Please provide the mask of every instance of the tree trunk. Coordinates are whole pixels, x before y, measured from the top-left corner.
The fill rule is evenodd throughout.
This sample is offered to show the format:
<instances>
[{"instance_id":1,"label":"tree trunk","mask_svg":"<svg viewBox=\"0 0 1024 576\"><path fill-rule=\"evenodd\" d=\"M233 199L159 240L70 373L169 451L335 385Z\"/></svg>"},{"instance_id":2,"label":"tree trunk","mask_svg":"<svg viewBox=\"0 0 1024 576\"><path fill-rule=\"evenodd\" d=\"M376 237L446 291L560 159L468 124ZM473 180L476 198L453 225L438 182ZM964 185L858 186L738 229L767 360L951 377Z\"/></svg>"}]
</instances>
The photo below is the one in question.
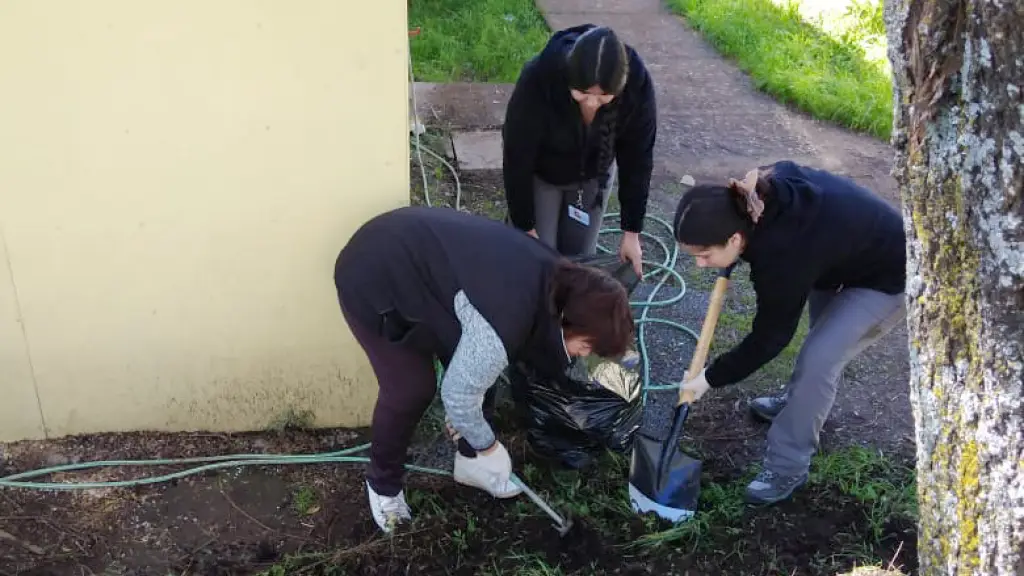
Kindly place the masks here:
<instances>
[{"instance_id":1,"label":"tree trunk","mask_svg":"<svg viewBox=\"0 0 1024 576\"><path fill-rule=\"evenodd\" d=\"M894 174L901 188L908 240L907 294L911 365L911 391L917 435L920 573L1005 576L1024 574L1024 297L1024 48L1024 0L886 0L885 17L894 76Z\"/></svg>"}]
</instances>

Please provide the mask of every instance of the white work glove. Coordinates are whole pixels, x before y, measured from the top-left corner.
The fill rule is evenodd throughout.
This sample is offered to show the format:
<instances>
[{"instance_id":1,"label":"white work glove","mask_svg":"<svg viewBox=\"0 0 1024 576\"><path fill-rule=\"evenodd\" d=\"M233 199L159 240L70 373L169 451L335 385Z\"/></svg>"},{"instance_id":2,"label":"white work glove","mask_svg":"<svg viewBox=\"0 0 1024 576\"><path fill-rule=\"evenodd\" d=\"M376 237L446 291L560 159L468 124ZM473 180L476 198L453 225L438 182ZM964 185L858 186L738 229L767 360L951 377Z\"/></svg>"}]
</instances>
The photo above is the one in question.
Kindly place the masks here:
<instances>
[{"instance_id":1,"label":"white work glove","mask_svg":"<svg viewBox=\"0 0 1024 576\"><path fill-rule=\"evenodd\" d=\"M512 473L510 456L505 447L499 441L495 441L494 445L486 450L478 451L475 457L468 457L457 451L455 457L453 476L456 482L481 489L498 498L508 498L516 496L522 492L521 487L514 483L510 479Z\"/></svg>"},{"instance_id":2,"label":"white work glove","mask_svg":"<svg viewBox=\"0 0 1024 576\"><path fill-rule=\"evenodd\" d=\"M703 369L698 375L682 384L682 388L683 390L692 392L694 396L694 401L697 401L711 388L706 378L706 369Z\"/></svg>"}]
</instances>

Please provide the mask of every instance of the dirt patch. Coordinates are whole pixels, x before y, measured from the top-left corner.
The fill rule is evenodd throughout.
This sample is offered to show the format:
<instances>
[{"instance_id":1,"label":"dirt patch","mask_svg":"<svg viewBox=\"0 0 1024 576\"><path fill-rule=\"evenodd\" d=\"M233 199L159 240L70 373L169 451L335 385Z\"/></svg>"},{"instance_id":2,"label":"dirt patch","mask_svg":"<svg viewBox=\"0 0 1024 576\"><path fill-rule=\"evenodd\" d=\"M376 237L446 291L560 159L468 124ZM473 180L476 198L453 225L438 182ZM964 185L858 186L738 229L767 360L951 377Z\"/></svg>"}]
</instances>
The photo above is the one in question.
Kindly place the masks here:
<instances>
[{"instance_id":1,"label":"dirt patch","mask_svg":"<svg viewBox=\"0 0 1024 576\"><path fill-rule=\"evenodd\" d=\"M746 508L737 498L744 479L723 459L706 459L702 509L696 520L680 529L631 513L625 491L628 468L624 458L605 457L597 468L580 472L555 469L529 458L517 420L503 417L498 425L516 464L532 487L575 518L575 528L560 539L547 518L524 497L511 501L497 501L474 489L455 485L448 477L410 473L407 491L417 519L393 538L379 536L369 516L361 464L274 466L219 470L157 485L95 493L4 490L0 528L25 544L41 548L40 555L21 545L0 539L3 572L15 574L241 574L650 574L659 573L744 574L763 573L770 567L786 573L831 574L873 558L879 562L898 557L898 564L913 564L912 525L888 523L877 536L871 528L871 507L829 485L828 477L798 493L792 501L770 509ZM214 437L190 435L104 435L44 444L15 445L7 465L16 471L31 468L52 454L75 452L106 457L135 458L148 446L163 447L161 457L258 451L270 453L326 451L359 444L365 439L346 430ZM121 479L143 471L118 468L108 472L107 479ZM718 447L724 454L734 452L736 442L722 441Z\"/></svg>"}]
</instances>

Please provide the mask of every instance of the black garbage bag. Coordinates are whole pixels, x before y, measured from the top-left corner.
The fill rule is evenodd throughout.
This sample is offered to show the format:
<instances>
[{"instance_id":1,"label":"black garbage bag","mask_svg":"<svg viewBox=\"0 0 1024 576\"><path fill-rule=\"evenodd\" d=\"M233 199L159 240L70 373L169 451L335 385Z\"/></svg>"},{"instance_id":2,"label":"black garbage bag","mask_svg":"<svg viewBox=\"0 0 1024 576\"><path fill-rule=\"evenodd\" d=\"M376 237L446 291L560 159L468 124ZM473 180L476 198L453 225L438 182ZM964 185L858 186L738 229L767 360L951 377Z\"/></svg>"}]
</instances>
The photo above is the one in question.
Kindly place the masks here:
<instances>
[{"instance_id":1,"label":"black garbage bag","mask_svg":"<svg viewBox=\"0 0 1024 576\"><path fill-rule=\"evenodd\" d=\"M575 469L586 468L604 449L624 454L631 448L635 434L641 424L640 378L636 370L610 360L600 360L591 368L586 360L577 360L563 378L557 380L541 377L526 364L516 363L510 373L512 395L525 421L528 442L533 452L544 458L560 462L564 466Z\"/></svg>"},{"instance_id":2,"label":"black garbage bag","mask_svg":"<svg viewBox=\"0 0 1024 576\"><path fill-rule=\"evenodd\" d=\"M512 365L508 371L511 393L527 431L527 440L532 451L543 458L555 461L568 468L579 469L589 466L604 449L620 453L629 451L642 420L641 381L634 352L631 356L633 362L593 357L573 360L564 376L557 379L545 378L527 364L520 362ZM629 264L620 262L617 255L574 258L580 262L607 270L627 287L631 294L640 281Z\"/></svg>"}]
</instances>

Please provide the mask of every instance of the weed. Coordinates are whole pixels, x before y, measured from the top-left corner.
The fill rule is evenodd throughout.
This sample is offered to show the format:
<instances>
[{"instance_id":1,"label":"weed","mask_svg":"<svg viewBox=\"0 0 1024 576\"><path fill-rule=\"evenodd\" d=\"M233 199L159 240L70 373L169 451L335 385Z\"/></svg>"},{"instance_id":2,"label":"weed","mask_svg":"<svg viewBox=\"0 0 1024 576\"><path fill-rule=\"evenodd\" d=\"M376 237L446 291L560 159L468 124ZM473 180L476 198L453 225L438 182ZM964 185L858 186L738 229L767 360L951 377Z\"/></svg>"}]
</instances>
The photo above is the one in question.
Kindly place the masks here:
<instances>
[{"instance_id":1,"label":"weed","mask_svg":"<svg viewBox=\"0 0 1024 576\"><path fill-rule=\"evenodd\" d=\"M406 493L407 502L411 508L416 510L418 518L423 518L440 517L444 516L447 505L442 498L442 497L435 493L422 490L413 490Z\"/></svg>"},{"instance_id":2,"label":"weed","mask_svg":"<svg viewBox=\"0 0 1024 576\"><path fill-rule=\"evenodd\" d=\"M809 483L833 488L865 505L868 525L876 542L882 537L887 523L894 519L914 520L917 516L916 481L913 469L889 459L878 451L859 447L852 447L839 451L817 456L813 462Z\"/></svg>"},{"instance_id":3,"label":"weed","mask_svg":"<svg viewBox=\"0 0 1024 576\"><path fill-rule=\"evenodd\" d=\"M267 427L267 431L281 432L287 430L307 430L313 428L315 421L315 413L311 410L298 410L293 407L289 407L275 418L272 421Z\"/></svg>"},{"instance_id":4,"label":"weed","mask_svg":"<svg viewBox=\"0 0 1024 576\"><path fill-rule=\"evenodd\" d=\"M317 493L312 487L306 486L302 486L293 494L292 501L293 510L298 514L302 516L310 515L316 513L319 509Z\"/></svg>"},{"instance_id":5,"label":"weed","mask_svg":"<svg viewBox=\"0 0 1024 576\"><path fill-rule=\"evenodd\" d=\"M680 522L667 529L649 532L627 547L634 547L649 551L669 545L674 546L685 545L691 553L699 549L705 544L712 544L705 537L709 535L711 527L714 526L733 536L738 536L742 531L744 510L743 491L749 479L745 477L726 484L704 481L701 491L701 509L690 519Z\"/></svg>"},{"instance_id":6,"label":"weed","mask_svg":"<svg viewBox=\"0 0 1024 576\"><path fill-rule=\"evenodd\" d=\"M464 81L491 82L515 82L523 64L541 50L550 36L550 31L533 0L477 0L471 3L460 0L417 0L408 4L408 20L411 27L420 29L420 33L410 41L415 77L421 81L441 82Z\"/></svg>"},{"instance_id":7,"label":"weed","mask_svg":"<svg viewBox=\"0 0 1024 576\"><path fill-rule=\"evenodd\" d=\"M736 60L739 66L750 75L758 89L768 92L783 102L794 105L818 118L834 122L887 140L891 131L892 115L892 86L885 51L884 25L881 19L881 0L861 0L850 3L846 11L813 14L801 1L769 0L670 0L669 5L682 15L722 53Z\"/></svg>"},{"instance_id":8,"label":"weed","mask_svg":"<svg viewBox=\"0 0 1024 576\"><path fill-rule=\"evenodd\" d=\"M259 576L291 576L295 574L310 573L314 567L318 569L315 573L319 576L343 576L348 573L344 568L332 564L332 554L325 552L317 553L301 553L288 555L265 571L259 573Z\"/></svg>"},{"instance_id":9,"label":"weed","mask_svg":"<svg viewBox=\"0 0 1024 576\"><path fill-rule=\"evenodd\" d=\"M513 561L516 566L515 574L518 576L561 576L563 573L560 568L551 566L543 559L539 555L514 552L509 555L507 559Z\"/></svg>"}]
</instances>

